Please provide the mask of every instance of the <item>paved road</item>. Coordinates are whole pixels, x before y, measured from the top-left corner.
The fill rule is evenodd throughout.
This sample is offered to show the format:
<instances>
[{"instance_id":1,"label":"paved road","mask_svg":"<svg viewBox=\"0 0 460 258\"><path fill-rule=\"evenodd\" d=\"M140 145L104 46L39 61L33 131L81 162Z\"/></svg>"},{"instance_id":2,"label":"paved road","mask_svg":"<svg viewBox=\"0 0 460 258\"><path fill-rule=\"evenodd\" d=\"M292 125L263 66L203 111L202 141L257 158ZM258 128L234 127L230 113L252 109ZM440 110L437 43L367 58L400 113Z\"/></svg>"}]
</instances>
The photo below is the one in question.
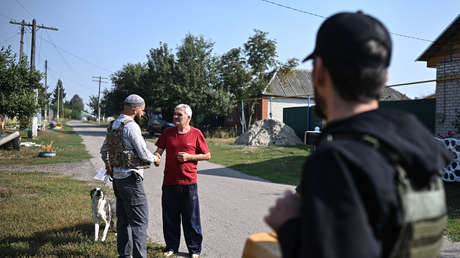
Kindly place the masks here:
<instances>
[{"instance_id":1,"label":"paved road","mask_svg":"<svg viewBox=\"0 0 460 258\"><path fill-rule=\"evenodd\" d=\"M248 235L259 232L267 232L271 230L261 221L268 209L285 190L293 190L293 186L270 183L255 177L248 176L237 171L208 162L203 161L198 164L198 184L202 225L204 238L202 256L215 258L224 257L232 258L241 257L244 242ZM145 187L149 201L149 224L148 235L154 242L163 243L161 216L161 187L164 167L147 169L145 173ZM97 169L103 167L103 163L99 156L99 150L105 135L105 128L98 127L72 120L69 124L77 133L81 135L88 150L93 157L90 161L91 165L84 168L92 167L95 174ZM460 257L460 243L452 243L445 238L442 246L441 258L449 258ZM181 256L185 256L187 250L182 236L182 242L180 248ZM148 143L148 148L153 151L157 148L152 143Z\"/></svg>"},{"instance_id":2,"label":"paved road","mask_svg":"<svg viewBox=\"0 0 460 258\"><path fill-rule=\"evenodd\" d=\"M246 238L251 234L259 232L269 232L270 228L263 223L262 218L278 196L282 195L284 191L295 189L291 186L271 183L210 162L201 161L198 166L198 185L203 234L204 237L202 255L211 258L226 257L232 258L240 257ZM149 200L149 224L148 235L154 242L165 243L162 233L161 210L161 188L164 166L154 167L145 171L145 179L144 184ZM105 135L105 128L97 127L76 121L72 121L68 123L82 138L88 150L93 157L90 161L95 169L103 167L103 163L99 156L99 151ZM179 252L185 256L187 251L182 234L182 241ZM153 143L148 142L148 148L153 151L157 149Z\"/></svg>"}]
</instances>

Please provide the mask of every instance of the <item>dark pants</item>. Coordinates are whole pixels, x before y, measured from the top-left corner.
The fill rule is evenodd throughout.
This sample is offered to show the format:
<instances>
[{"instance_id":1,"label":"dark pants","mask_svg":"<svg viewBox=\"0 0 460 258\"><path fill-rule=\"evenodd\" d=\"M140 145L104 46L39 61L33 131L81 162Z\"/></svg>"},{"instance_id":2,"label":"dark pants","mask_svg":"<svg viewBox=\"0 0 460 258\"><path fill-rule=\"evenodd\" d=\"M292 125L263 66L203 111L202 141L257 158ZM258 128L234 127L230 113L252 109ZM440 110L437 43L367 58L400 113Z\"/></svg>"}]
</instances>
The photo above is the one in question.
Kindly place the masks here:
<instances>
[{"instance_id":1,"label":"dark pants","mask_svg":"<svg viewBox=\"0 0 460 258\"><path fill-rule=\"evenodd\" d=\"M147 257L147 250L146 246L148 222L148 205L146 196L143 185L142 179L136 180L136 176L132 175L124 179L113 179L113 187L117 203L116 202L117 208L116 212L117 216L117 246L120 257L130 257L132 250L133 257Z\"/></svg>"},{"instance_id":2,"label":"dark pants","mask_svg":"<svg viewBox=\"0 0 460 258\"><path fill-rule=\"evenodd\" d=\"M199 205L197 187L196 183L191 185L164 185L162 188L162 204L163 226L163 232L166 244L166 250L178 251L180 242L180 232L181 217L184 235L188 250L190 254L200 254L202 241L203 238L201 229Z\"/></svg>"}]
</instances>

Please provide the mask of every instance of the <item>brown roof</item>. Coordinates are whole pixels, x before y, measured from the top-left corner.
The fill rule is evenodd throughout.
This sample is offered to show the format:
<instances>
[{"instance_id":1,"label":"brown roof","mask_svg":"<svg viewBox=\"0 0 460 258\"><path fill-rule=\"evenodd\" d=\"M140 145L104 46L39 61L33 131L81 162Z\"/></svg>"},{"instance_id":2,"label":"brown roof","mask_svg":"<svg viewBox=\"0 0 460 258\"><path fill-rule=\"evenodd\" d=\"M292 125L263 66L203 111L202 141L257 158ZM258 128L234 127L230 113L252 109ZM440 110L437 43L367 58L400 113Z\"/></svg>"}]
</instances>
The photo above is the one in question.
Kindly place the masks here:
<instances>
[{"instance_id":1,"label":"brown roof","mask_svg":"<svg viewBox=\"0 0 460 258\"><path fill-rule=\"evenodd\" d=\"M454 20L438 37L423 53L416 61L428 61L427 66L429 67L433 67L445 58L451 56L460 57L460 14Z\"/></svg>"},{"instance_id":2,"label":"brown roof","mask_svg":"<svg viewBox=\"0 0 460 258\"><path fill-rule=\"evenodd\" d=\"M309 96L314 96L314 94L311 76L312 72L310 70L302 69L297 70L293 70L289 73L285 75L281 75L278 70L275 71L269 83L262 93L262 95L269 96L285 97L298 98L306 98ZM381 100L402 100L409 99L407 96L398 91L391 88L385 87L382 95Z\"/></svg>"}]
</instances>

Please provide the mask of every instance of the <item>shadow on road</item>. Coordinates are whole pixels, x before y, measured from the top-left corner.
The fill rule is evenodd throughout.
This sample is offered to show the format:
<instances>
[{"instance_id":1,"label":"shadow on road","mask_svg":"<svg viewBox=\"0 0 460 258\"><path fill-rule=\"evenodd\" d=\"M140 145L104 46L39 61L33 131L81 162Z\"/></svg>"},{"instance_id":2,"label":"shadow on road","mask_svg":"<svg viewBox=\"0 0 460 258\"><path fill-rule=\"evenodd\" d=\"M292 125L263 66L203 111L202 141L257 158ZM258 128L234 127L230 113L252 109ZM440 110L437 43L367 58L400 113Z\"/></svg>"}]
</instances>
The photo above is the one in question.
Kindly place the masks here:
<instances>
[{"instance_id":1,"label":"shadow on road","mask_svg":"<svg viewBox=\"0 0 460 258\"><path fill-rule=\"evenodd\" d=\"M262 182L268 182L267 180L252 176L241 173L232 169L226 168L217 168L213 169L210 169L198 170L198 174L203 175L221 176L224 177L236 178L250 180Z\"/></svg>"}]
</instances>

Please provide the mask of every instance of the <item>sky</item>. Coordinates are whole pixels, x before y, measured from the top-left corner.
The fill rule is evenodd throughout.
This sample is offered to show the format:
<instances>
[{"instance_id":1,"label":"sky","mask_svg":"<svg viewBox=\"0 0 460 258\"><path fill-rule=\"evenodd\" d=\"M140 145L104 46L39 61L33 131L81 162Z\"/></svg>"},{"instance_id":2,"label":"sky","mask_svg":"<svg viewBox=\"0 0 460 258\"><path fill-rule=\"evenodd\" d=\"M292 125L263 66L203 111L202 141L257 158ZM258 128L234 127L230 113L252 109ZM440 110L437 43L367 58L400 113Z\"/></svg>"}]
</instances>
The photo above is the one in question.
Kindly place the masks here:
<instances>
[{"instance_id":1,"label":"sky","mask_svg":"<svg viewBox=\"0 0 460 258\"><path fill-rule=\"evenodd\" d=\"M77 94L88 104L89 96L98 94L98 83L93 81L95 76L110 78L111 74L122 69L125 64L145 62L150 49L159 47L160 42L165 42L173 51L179 46L187 33L197 36L202 36L207 40L214 42L214 54L218 56L235 47L242 47L256 29L268 32L268 37L276 41L278 60L285 62L292 57L300 60L313 50L317 31L324 18L342 11L355 11L360 10L374 16L383 22L392 34L393 52L388 85L409 82L436 79L436 69L426 67L426 63L415 61L460 13L460 0L435 1L431 0L389 0L385 1L351 0L347 1L339 0L304 1L296 0L197 0L193 1L179 0L158 1L154 0L131 1L111 0L85 0L73 1L51 0L2 0L0 4L0 47L11 45L13 51L19 55L20 25L9 24L10 20L31 22L34 17L40 25L59 28L57 31L39 29L37 33L36 54L36 69L44 72L44 62L48 59L48 85L50 93L56 86L57 80L62 79L67 101ZM435 93L435 83L426 83L394 88L413 98L419 98ZM29 57L31 48L31 29L26 29L24 51ZM304 69L311 69L311 61L298 67ZM112 84L108 79L101 87L110 89ZM395 35L406 35L417 39Z\"/></svg>"}]
</instances>

